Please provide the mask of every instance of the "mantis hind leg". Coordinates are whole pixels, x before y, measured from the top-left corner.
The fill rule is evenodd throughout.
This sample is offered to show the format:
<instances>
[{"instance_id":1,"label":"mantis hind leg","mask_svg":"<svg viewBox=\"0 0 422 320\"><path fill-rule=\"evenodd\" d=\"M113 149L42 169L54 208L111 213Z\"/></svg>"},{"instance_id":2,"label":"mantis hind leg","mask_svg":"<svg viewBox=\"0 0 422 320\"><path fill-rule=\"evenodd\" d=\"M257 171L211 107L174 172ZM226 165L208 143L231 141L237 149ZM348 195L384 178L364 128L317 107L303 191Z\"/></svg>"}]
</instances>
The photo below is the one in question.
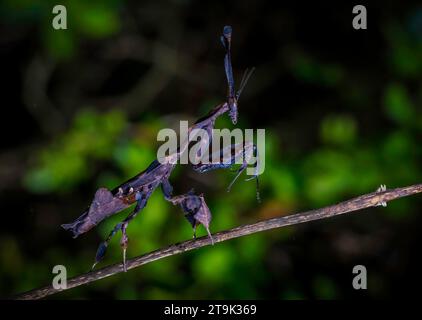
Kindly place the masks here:
<instances>
[{"instance_id":1,"label":"mantis hind leg","mask_svg":"<svg viewBox=\"0 0 422 320\"><path fill-rule=\"evenodd\" d=\"M97 251L94 264L93 263L92 270L104 257L109 243L116 233L120 230L122 233L122 237L120 241L121 246L123 251L123 263L124 271L127 272L126 259L126 251L129 239L127 235L127 229L128 225L146 205L148 199L151 193L151 191L145 195L138 191L135 196L137 204L133 212L127 216L124 220L118 223L112 230L106 239L106 240L101 243L98 248Z\"/></svg>"},{"instance_id":2,"label":"mantis hind leg","mask_svg":"<svg viewBox=\"0 0 422 320\"><path fill-rule=\"evenodd\" d=\"M232 181L227 188L227 192L231 192L230 191L233 185L238 178L247 167L247 163L245 161L237 171L236 175Z\"/></svg>"},{"instance_id":3,"label":"mantis hind leg","mask_svg":"<svg viewBox=\"0 0 422 320\"><path fill-rule=\"evenodd\" d=\"M146 205L148 199L151 193L150 191L147 195L143 195L139 192L137 192L136 195L136 199L137 203L135 208L133 212L125 219L122 221L122 225L121 229L122 233L122 237L120 243L121 246L123 251L123 267L125 272L127 271L126 258L126 252L128 244L129 239L127 235L127 229L128 225L138 214Z\"/></svg>"}]
</instances>

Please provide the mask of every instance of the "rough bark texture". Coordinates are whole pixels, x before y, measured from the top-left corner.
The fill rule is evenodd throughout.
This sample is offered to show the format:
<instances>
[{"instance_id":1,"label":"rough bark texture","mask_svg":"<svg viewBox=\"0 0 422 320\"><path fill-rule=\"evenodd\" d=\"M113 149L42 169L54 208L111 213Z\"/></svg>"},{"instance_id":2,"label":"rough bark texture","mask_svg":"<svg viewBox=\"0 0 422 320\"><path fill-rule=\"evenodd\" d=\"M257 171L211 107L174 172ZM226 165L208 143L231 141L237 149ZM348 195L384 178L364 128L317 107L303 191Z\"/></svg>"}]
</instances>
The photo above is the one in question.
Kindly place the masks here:
<instances>
[{"instance_id":1,"label":"rough bark texture","mask_svg":"<svg viewBox=\"0 0 422 320\"><path fill-rule=\"evenodd\" d=\"M263 231L331 217L359 210L384 204L392 200L408 196L422 192L422 184L388 190L380 189L375 192L367 194L330 206L319 209L307 211L287 216L283 216L261 221L253 224L245 225L217 233L213 235L214 242L216 243L243 236ZM67 289L57 290L50 285L24 293L14 298L18 299L40 299L62 291L66 290L108 277L118 273L123 272L123 264L119 263L94 271L74 277L68 280L67 285ZM169 246L134 258L127 261L127 269L129 270L154 261L167 257L202 247L211 244L211 239L207 237L203 237L195 240L190 240L175 244Z\"/></svg>"}]
</instances>

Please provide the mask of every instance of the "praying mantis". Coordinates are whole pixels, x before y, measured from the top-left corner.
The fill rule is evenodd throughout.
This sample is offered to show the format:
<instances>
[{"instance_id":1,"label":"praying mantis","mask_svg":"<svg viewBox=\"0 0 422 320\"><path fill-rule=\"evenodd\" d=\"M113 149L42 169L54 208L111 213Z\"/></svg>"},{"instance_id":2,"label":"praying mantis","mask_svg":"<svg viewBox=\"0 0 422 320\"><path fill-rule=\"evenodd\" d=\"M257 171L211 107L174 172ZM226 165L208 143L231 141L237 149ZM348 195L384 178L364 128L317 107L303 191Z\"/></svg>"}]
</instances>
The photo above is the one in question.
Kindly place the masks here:
<instances>
[{"instance_id":1,"label":"praying mantis","mask_svg":"<svg viewBox=\"0 0 422 320\"><path fill-rule=\"evenodd\" d=\"M74 238L85 233L107 218L135 204L134 210L122 221L115 226L105 240L99 245L92 268L103 259L110 241L117 232L122 231L122 236L120 242L123 252L123 269L127 271L126 260L126 253L128 242L127 228L129 224L147 204L149 198L157 188L161 187L165 199L171 203L180 206L193 229L193 237L196 238L196 227L201 224L205 227L212 244L214 244L214 240L210 231L211 212L206 203L203 194L196 195L193 190L181 195L173 196L173 189L169 180L171 174L181 156L187 149L191 141L189 137L177 150L159 161L155 160L143 171L110 191L106 188L99 188L96 192L92 203L81 216L71 223L61 225L64 229L73 233ZM232 30L231 26L225 26L221 37L221 41L225 50L224 64L228 87L226 101L218 105L205 116L197 121L188 130L189 134L196 129L205 130L208 134L206 139L200 139L201 149L208 148L212 142L212 133L217 118L228 112L233 124L237 124L238 112L238 100L254 69L252 69L244 74L237 92L235 90L231 59L231 42ZM218 154L210 154L221 160L216 162L205 161L201 152L196 155L200 161L192 166L194 171L202 173L222 168L230 168L241 159L243 161L235 177L228 187L228 192L236 180L248 165L252 154L257 157L257 147L251 142L242 142L242 144L233 144L218 150ZM257 184L257 197L259 201L258 170L250 179L255 179ZM258 159L254 164L256 170L258 166Z\"/></svg>"}]
</instances>

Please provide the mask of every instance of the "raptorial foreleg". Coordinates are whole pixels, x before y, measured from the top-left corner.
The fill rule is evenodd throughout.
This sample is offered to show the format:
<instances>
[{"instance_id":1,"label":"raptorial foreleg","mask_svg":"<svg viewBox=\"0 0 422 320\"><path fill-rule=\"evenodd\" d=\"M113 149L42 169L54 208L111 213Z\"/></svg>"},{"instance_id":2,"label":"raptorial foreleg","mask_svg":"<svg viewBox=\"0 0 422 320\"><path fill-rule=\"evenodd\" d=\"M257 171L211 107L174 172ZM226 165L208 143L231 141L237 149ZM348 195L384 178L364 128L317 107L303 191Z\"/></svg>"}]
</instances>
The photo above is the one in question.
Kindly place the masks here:
<instances>
[{"instance_id":1,"label":"raptorial foreleg","mask_svg":"<svg viewBox=\"0 0 422 320\"><path fill-rule=\"evenodd\" d=\"M201 163L193 165L193 169L198 172L202 173L218 169L230 168L236 164L240 164L240 167L236 171L236 175L226 190L229 192L234 183L246 168L251 164L254 166L254 173L252 177L245 180L256 179L257 198L260 202L259 191L259 184L258 180L259 164L258 153L256 145L250 142L246 142L242 143L233 144L213 153L206 158L202 159ZM252 164L252 160L254 160Z\"/></svg>"}]
</instances>

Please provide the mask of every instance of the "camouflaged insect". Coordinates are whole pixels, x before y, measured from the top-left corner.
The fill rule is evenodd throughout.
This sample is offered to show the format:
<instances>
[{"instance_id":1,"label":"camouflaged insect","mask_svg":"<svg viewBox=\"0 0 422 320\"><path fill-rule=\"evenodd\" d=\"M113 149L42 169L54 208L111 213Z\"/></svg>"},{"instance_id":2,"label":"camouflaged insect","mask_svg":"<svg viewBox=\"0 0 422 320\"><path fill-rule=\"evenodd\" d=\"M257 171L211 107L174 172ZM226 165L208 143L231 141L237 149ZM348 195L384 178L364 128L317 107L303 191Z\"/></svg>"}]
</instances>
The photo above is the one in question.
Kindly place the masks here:
<instances>
[{"instance_id":1,"label":"camouflaged insect","mask_svg":"<svg viewBox=\"0 0 422 320\"><path fill-rule=\"evenodd\" d=\"M211 213L205 201L203 194L196 195L193 190L178 196L172 196L172 187L169 178L182 153L187 150L190 142L189 138L177 151L163 159L153 161L147 169L110 191L106 188L98 189L89 208L78 218L73 222L61 226L72 233L74 238L85 233L107 218L135 204L134 210L122 221L115 226L105 241L99 245L93 267L104 258L109 242L117 232L122 231L122 237L120 242L123 252L123 267L126 272L126 252L128 241L127 229L128 225L147 204L149 198L156 188L160 186L166 200L175 205L179 205L185 214L193 229L194 238L196 238L196 229L198 225L203 224L213 245L214 241L209 228L211 220ZM238 91L235 93L235 88L230 55L232 31L231 26L225 26L221 40L226 52L224 59L225 72L228 84L227 101L218 105L206 116L198 120L189 130L200 129L206 130L211 138L215 123L218 117L228 112L233 124L237 124L238 110L238 100L253 70L245 72ZM247 142L240 146L235 144L218 151L222 160L225 153L230 152L229 161L225 162L212 163L206 162L193 165L194 170L201 173L222 168L228 168L234 165L241 156L244 162L237 171L236 175L228 189L246 168L248 164L245 154L254 154L257 158L257 148L253 143ZM210 138L199 141L201 150L206 150L212 142ZM258 184L258 160L254 163L255 175L250 179L255 179L257 184L257 197L259 201ZM198 160L202 160L202 155L197 153Z\"/></svg>"}]
</instances>

